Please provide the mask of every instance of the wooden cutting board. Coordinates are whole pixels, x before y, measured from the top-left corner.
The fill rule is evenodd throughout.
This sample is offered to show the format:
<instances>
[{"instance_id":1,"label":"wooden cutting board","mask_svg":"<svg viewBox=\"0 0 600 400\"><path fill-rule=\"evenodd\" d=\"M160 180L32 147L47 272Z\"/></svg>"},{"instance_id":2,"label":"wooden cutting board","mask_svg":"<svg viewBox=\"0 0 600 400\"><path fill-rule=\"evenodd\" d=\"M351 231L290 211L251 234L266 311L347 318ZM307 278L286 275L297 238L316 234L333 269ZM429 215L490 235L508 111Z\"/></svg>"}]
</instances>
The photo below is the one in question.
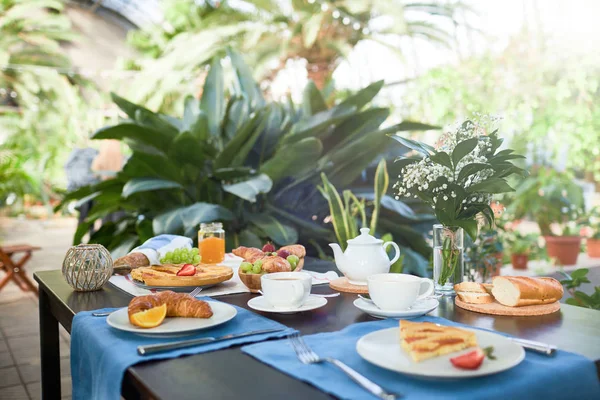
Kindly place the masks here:
<instances>
[{"instance_id":1,"label":"wooden cutting board","mask_svg":"<svg viewBox=\"0 0 600 400\"><path fill-rule=\"evenodd\" d=\"M350 283L346 277L341 277L334 280L329 283L329 286L333 289L342 292L360 294L368 294L368 285L355 285Z\"/></svg>"},{"instance_id":2,"label":"wooden cutting board","mask_svg":"<svg viewBox=\"0 0 600 400\"><path fill-rule=\"evenodd\" d=\"M517 307L511 307L505 306L495 301L493 303L483 304L474 304L463 302L457 296L455 299L455 304L459 307L471 311L487 314L513 316L534 316L550 314L560 310L560 303L558 302L548 304Z\"/></svg>"}]
</instances>

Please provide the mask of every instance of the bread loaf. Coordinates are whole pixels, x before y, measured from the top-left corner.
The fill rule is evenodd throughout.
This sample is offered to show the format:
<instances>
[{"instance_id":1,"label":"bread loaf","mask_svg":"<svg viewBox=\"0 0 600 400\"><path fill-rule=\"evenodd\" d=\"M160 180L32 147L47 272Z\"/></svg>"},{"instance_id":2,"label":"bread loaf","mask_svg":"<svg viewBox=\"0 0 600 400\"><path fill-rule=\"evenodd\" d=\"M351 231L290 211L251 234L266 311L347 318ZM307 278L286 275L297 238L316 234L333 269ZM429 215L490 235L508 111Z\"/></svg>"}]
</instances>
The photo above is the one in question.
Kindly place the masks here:
<instances>
[{"instance_id":1,"label":"bread loaf","mask_svg":"<svg viewBox=\"0 0 600 400\"><path fill-rule=\"evenodd\" d=\"M492 293L495 299L501 304L511 307L517 307L553 303L560 300L564 293L562 285L556 279L547 277L540 278L522 277L514 277L507 276L503 277L497 277L493 278L493 286Z\"/></svg>"},{"instance_id":2,"label":"bread loaf","mask_svg":"<svg viewBox=\"0 0 600 400\"><path fill-rule=\"evenodd\" d=\"M488 293L486 290L484 285L480 283L474 282L462 282L454 285L454 290L457 292L465 292L484 293Z\"/></svg>"},{"instance_id":3,"label":"bread loaf","mask_svg":"<svg viewBox=\"0 0 600 400\"><path fill-rule=\"evenodd\" d=\"M457 292L457 297L464 302L474 304L486 304L494 302L494 298L490 294L486 293L470 292Z\"/></svg>"}]
</instances>

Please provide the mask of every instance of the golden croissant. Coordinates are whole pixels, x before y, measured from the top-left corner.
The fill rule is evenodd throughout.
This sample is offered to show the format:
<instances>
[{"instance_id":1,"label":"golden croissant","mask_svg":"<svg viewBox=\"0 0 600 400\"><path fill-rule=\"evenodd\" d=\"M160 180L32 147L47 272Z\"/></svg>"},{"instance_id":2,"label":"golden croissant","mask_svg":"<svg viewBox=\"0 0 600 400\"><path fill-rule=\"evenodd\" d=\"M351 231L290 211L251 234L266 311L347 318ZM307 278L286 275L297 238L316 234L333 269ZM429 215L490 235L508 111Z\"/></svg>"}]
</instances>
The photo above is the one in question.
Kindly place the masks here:
<instances>
[{"instance_id":1,"label":"golden croissant","mask_svg":"<svg viewBox=\"0 0 600 400\"><path fill-rule=\"evenodd\" d=\"M128 314L131 323L135 325L135 321L131 318L133 314L166 304L167 306L167 317L205 318L210 318L213 314L211 307L207 302L196 299L188 294L182 293L176 293L172 291L164 291L159 293L143 296L139 296L132 299L128 307Z\"/></svg>"}]
</instances>

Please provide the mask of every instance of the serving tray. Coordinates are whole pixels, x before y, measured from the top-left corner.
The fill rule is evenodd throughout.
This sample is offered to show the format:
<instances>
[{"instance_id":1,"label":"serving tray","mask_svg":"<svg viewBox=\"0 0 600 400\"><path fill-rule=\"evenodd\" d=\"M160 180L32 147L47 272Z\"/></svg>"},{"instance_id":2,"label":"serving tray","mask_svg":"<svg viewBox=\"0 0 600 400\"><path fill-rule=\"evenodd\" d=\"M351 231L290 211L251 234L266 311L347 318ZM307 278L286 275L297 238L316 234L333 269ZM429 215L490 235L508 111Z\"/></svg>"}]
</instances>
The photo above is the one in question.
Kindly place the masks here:
<instances>
[{"instance_id":1,"label":"serving tray","mask_svg":"<svg viewBox=\"0 0 600 400\"><path fill-rule=\"evenodd\" d=\"M459 307L467 310L485 314L512 316L534 316L550 314L560 310L560 303L556 302L547 304L518 307L511 307L505 306L495 301L493 303L483 304L474 304L463 302L457 296L455 299L455 304Z\"/></svg>"}]
</instances>

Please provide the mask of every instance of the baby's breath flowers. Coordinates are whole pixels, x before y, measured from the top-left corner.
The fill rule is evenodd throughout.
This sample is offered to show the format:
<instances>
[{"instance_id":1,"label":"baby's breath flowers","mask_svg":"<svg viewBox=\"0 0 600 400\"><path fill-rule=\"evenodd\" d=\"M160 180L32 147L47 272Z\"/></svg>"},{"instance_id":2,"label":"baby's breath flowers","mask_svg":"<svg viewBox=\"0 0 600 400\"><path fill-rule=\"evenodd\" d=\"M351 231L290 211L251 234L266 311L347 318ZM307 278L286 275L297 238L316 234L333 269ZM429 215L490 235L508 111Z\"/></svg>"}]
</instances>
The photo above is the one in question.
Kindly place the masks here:
<instances>
[{"instance_id":1,"label":"baby's breath flowers","mask_svg":"<svg viewBox=\"0 0 600 400\"><path fill-rule=\"evenodd\" d=\"M512 164L511 160L525 158L509 149L498 151L503 140L497 136L497 129L492 131L491 127L496 124L498 118L480 115L477 119L467 120L443 134L435 147L398 136L391 136L411 149L421 154L421 157L407 157L396 160L403 165L397 182L394 186L397 190L396 198L405 197L420 198L432 206L438 219L442 225L449 227L462 227L474 240L477 234L476 214L482 213L490 224L494 224L494 214L490 206L492 194L513 191L506 181L507 177L513 174L525 175L526 171Z\"/></svg>"},{"instance_id":2,"label":"baby's breath flowers","mask_svg":"<svg viewBox=\"0 0 600 400\"><path fill-rule=\"evenodd\" d=\"M406 157L395 161L402 164L398 182L394 186L397 190L396 198L405 197L419 198L431 205L442 226L437 236L434 228L434 280L436 284L436 292L447 294L453 293L453 285L462 281L463 277L462 233L459 228L464 229L475 241L478 228L477 216L483 216L493 227L494 223L494 213L490 205L492 194L513 191L506 181L507 177L513 174L527 174L524 170L513 165L511 160L522 158L509 149L498 151L503 141L497 135L497 131L489 128L496 123L496 118L485 116L465 121L442 135L435 147L408 139L396 135L392 137L407 147L421 154L421 157Z\"/></svg>"}]
</instances>

